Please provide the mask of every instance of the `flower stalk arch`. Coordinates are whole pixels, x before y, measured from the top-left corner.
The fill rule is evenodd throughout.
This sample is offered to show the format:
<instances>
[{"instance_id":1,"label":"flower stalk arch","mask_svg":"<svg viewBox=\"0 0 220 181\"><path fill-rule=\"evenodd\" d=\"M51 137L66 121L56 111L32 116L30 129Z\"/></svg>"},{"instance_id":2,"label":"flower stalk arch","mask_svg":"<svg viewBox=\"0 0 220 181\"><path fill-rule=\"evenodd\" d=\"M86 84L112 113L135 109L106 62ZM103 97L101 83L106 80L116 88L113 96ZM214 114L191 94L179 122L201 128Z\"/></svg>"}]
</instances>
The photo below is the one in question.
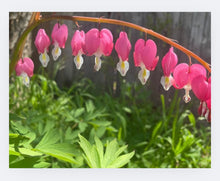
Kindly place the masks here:
<instances>
[{"instance_id":1,"label":"flower stalk arch","mask_svg":"<svg viewBox=\"0 0 220 181\"><path fill-rule=\"evenodd\" d=\"M164 36L150 29L128 22L120 20L115 19L101 18L103 17L97 18L93 17L75 16L55 15L45 16L41 16L39 12L38 12L33 13L33 14L28 27L25 30L20 37L15 47L13 54L11 58L11 61L9 69L9 75L11 75L14 70L15 67L17 62L21 57L21 53L23 48L22 46L24 43L29 32L30 32L40 24L44 22L50 21L53 20L69 20L77 23L78 24L77 22L82 21L90 22L103 23L113 24L132 28L142 32L144 32L153 36L165 42L178 49L187 55L194 58L195 59L201 63L207 70L207 71L211 73L211 69L209 64L207 62L191 51L182 46L171 39Z\"/></svg>"},{"instance_id":2,"label":"flower stalk arch","mask_svg":"<svg viewBox=\"0 0 220 181\"><path fill-rule=\"evenodd\" d=\"M159 60L159 56L157 56L157 47L154 41L146 38L148 34L159 39L168 44L171 45L170 51L162 58L162 64L164 75L161 79L161 83L166 91L173 85L177 89L185 89L184 101L187 103L191 100L189 93L191 89L200 101L205 113L201 113L201 115L206 115L209 121L211 121L211 65L194 53L177 43L173 40L162 35L150 29L125 21L114 19L77 16L55 15L45 16L41 16L39 12L33 13L28 26L21 35L12 54L9 69L9 77L16 68L17 75L23 75L26 85L29 85L29 79L32 75L22 58L22 53L25 41L28 34L30 32L40 24L46 22L53 20L58 20L53 29L51 37L54 47L52 51L53 59L56 61L61 54L61 48L64 48L68 35L68 29L65 24L61 25L59 24L59 20L67 20L75 22L76 26L79 27L78 22L81 21L88 22L103 23L112 24L131 28L145 33L145 39L138 39L135 45L133 55L135 66L140 67L141 69L138 75L138 77L143 85L144 85L150 75L150 71L154 70ZM106 29L100 29L93 28L86 33L82 32L76 31L72 39L71 44L73 55L77 57L73 58L77 68L79 70L83 62L82 54L89 56L95 55L95 64L94 68L97 72L101 67L101 55L109 56L114 48L113 36L110 30ZM117 52L120 60L116 67L123 77L129 69L128 58L131 47L130 41L127 36L126 32L121 32L119 37L116 42L115 49ZM40 55L39 59L44 67L46 67L49 61L49 57L47 53L51 42L44 29L40 29L35 40L35 45ZM176 66L178 59L173 50L173 46L184 53L189 57L189 64L183 63ZM191 64L191 57L197 60L201 64ZM200 80L198 84L193 79ZM20 62L19 67L17 68L18 61ZM202 87L206 88L199 92ZM206 69L208 72L208 77L206 74ZM198 79L195 79L199 76L202 76Z\"/></svg>"}]
</instances>

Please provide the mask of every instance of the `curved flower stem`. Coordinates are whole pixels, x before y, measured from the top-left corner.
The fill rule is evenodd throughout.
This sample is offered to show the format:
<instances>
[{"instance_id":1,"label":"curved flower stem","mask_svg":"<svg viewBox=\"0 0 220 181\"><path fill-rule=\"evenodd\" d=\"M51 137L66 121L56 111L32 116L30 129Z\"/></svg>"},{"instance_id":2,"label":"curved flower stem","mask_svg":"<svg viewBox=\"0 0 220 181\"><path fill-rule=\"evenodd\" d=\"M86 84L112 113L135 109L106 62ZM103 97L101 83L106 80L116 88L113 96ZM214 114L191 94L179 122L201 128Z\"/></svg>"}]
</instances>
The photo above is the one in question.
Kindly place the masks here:
<instances>
[{"instance_id":1,"label":"curved flower stem","mask_svg":"<svg viewBox=\"0 0 220 181\"><path fill-rule=\"evenodd\" d=\"M38 20L35 19L35 22L34 22L28 26L21 36L16 45L15 50L11 58L11 61L9 69L9 74L10 76L13 71L15 66L20 57L19 56L18 52L19 52L20 47L28 34L31 31L41 23L53 20L58 20L60 19L74 21L74 22L83 21L91 22L104 23L112 24L129 27L146 33L151 35L163 41L180 50L185 53L185 54L194 58L202 64L208 71L208 72L212 72L209 64L197 55L189 50L168 38L154 31L135 24L119 20L114 19L102 18L87 17L79 16L75 16L55 15L50 15L52 16L48 16L42 17Z\"/></svg>"}]
</instances>

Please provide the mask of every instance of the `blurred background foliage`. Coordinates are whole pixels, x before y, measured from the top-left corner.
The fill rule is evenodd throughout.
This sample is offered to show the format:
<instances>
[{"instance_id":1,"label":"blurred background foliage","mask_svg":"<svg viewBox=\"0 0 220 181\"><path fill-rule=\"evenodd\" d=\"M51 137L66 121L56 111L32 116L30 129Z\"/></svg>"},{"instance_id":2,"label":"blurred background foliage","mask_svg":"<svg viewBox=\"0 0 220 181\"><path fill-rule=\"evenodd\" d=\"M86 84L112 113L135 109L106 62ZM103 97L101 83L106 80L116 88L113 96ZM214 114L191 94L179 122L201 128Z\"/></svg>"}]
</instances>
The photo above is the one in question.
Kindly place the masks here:
<instances>
[{"instance_id":1,"label":"blurred background foliage","mask_svg":"<svg viewBox=\"0 0 220 181\"><path fill-rule=\"evenodd\" d=\"M94 57L88 57L84 56L85 60L81 70L76 70L72 56L70 42L76 27L72 22L60 22L67 24L69 28L69 36L65 48L57 62L51 61L46 69L40 66L36 49L33 43L38 28L45 28L49 36L55 21L41 25L30 34L23 55L32 57L35 65L35 74L31 79L30 88L25 87L19 77L14 74L10 77L9 98L9 167L42 168L115 167L140 168L178 168L211 167L211 134L210 125L202 118L198 117L197 110L200 102L192 94L192 101L186 105L182 100L183 90L178 91L172 88L169 92L165 92L159 82L163 73L159 62L156 70L152 72L149 80L146 85L142 86L137 78L138 68L134 68L132 54L135 41L139 38L145 38L141 32L125 28L132 43L132 49L129 60L130 68L126 76L122 78L115 69L118 59L114 49L110 57L104 57L103 66L99 72L94 72L93 68L94 62ZM113 12L111 13L93 12L81 13L58 13L69 15L77 15L112 18L128 21L154 30L166 36L177 40L182 45L199 55L210 63L210 13L203 12L195 13L141 13L136 12L126 13ZM26 24L15 29L16 23L28 21L28 13L10 12L10 54L13 49L13 39L23 31ZM152 37L148 36L156 41L160 60L169 49L168 45ZM122 27L114 25L101 24L101 28L107 27L112 31L115 42ZM98 24L80 22L81 28L86 32ZM180 61L188 61L187 56L175 49ZM46 15L51 13L42 13Z\"/></svg>"}]
</instances>

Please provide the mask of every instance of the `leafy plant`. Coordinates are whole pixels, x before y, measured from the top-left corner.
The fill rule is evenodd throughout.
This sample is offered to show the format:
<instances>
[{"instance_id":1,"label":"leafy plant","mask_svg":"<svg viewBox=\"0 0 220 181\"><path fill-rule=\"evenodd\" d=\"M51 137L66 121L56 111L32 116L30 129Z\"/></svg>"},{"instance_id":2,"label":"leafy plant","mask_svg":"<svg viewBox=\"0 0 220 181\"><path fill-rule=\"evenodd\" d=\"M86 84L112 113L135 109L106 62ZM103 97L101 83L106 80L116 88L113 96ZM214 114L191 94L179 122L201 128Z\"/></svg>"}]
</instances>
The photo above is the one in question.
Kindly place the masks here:
<instances>
[{"instance_id":1,"label":"leafy plant","mask_svg":"<svg viewBox=\"0 0 220 181\"><path fill-rule=\"evenodd\" d=\"M123 155L119 155L128 147L126 145L121 147L120 148L115 138L112 142L109 142L107 140L105 152L104 151L104 147L102 143L98 137L95 137L95 145L91 145L83 136L79 135L80 142L79 143L84 152L84 157L86 161L90 168L119 168L123 166L128 163L133 156L134 155L134 151Z\"/></svg>"}]
</instances>

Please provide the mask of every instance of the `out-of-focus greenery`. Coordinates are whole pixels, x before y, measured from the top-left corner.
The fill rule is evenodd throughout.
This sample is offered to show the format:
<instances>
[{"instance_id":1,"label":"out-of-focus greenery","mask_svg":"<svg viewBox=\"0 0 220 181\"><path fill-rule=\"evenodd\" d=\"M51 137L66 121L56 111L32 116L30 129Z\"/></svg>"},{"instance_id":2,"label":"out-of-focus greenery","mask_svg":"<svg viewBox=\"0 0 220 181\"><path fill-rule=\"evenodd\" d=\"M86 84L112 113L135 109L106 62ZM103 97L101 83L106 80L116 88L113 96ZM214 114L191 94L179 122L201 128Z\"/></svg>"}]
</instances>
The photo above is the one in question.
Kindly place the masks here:
<instances>
[{"instance_id":1,"label":"out-of-focus greenery","mask_svg":"<svg viewBox=\"0 0 220 181\"><path fill-rule=\"evenodd\" d=\"M78 82L73 83L71 87L65 90L60 90L55 81L50 80L41 75L35 74L31 79L31 83L29 88L25 87L19 77L14 77L10 84L9 91L9 166L18 168L22 167L29 168L71 168L100 167L104 168L108 167L145 168L177 168L184 167L188 168L195 167L211 167L211 150L210 127L206 127L202 125L197 126L199 121L190 111L180 108L180 99L176 92L170 104L166 107L164 96L161 94L161 106L156 106L148 99L151 93L142 91L139 84L132 85L126 82L121 84L121 96L113 96L107 93L99 93L93 83L87 79L83 79Z\"/></svg>"}]
</instances>

